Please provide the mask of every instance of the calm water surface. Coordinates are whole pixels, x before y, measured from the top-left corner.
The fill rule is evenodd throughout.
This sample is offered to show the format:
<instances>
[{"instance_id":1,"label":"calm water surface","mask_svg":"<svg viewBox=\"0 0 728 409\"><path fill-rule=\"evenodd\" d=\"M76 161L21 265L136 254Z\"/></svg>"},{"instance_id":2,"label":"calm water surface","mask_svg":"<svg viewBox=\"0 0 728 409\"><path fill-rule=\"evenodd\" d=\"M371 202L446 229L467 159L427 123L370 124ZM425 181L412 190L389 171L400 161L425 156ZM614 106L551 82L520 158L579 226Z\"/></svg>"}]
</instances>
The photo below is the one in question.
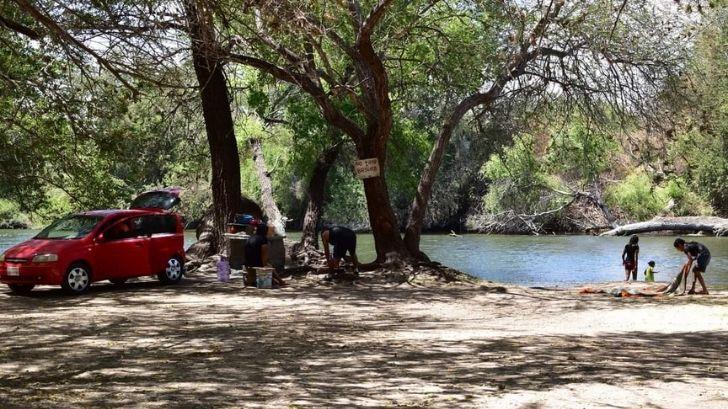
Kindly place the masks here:
<instances>
[{"instance_id":1,"label":"calm water surface","mask_svg":"<svg viewBox=\"0 0 728 409\"><path fill-rule=\"evenodd\" d=\"M559 236L527 236L468 234L458 237L429 234L422 236L421 248L431 259L487 280L533 286L559 286L598 282L624 280L621 254L628 237L599 237L583 235ZM656 281L669 281L675 276L685 261L685 256L672 247L675 236L640 236L640 268L638 279L642 280L647 261L652 260L656 261ZM705 277L708 284L717 284L723 287L728 286L728 237L685 237L687 241L694 239L708 246L711 251L712 259ZM372 235L359 234L357 251L362 262L373 261L375 257ZM289 238L297 238L300 234L290 233Z\"/></svg>"},{"instance_id":2,"label":"calm water surface","mask_svg":"<svg viewBox=\"0 0 728 409\"><path fill-rule=\"evenodd\" d=\"M423 235L421 248L434 260L482 278L499 282L536 286L565 286L583 283L611 281L624 279L620 256L628 238L622 237L565 236L515 236L470 234L460 237L452 237L445 235ZM655 260L658 280L669 280L675 275L686 257L672 248L673 236L642 236L640 243L640 270L644 269L648 260ZM728 286L728 238L699 237L694 238L711 248L712 260L705 277L708 283L722 287ZM0 251L33 236L38 231L28 230L0 230ZM372 235L360 234L358 238L358 253L362 262L372 261L375 257ZM186 246L192 244L195 239L193 232L186 232ZM301 235L292 232L288 238L296 239ZM641 271L639 278L643 278Z\"/></svg>"}]
</instances>

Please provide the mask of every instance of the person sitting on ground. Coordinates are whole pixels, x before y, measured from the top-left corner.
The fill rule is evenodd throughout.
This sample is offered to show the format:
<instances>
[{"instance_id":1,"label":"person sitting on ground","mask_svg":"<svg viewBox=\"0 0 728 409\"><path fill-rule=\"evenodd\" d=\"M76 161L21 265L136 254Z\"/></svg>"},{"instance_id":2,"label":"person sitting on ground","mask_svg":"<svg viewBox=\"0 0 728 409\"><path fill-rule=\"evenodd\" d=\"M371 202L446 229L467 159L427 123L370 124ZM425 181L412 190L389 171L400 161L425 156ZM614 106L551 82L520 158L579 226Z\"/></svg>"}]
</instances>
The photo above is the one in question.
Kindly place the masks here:
<instances>
[{"instance_id":1,"label":"person sitting on ground","mask_svg":"<svg viewBox=\"0 0 728 409\"><path fill-rule=\"evenodd\" d=\"M324 250L325 255L330 272L329 278L333 277L334 270L338 268L342 259L344 260L348 251L350 259L354 266L354 272L358 275L359 265L356 253L356 235L354 231L345 227L339 226L324 226L321 233ZM333 244L333 257L331 254L329 244Z\"/></svg>"},{"instance_id":2,"label":"person sitting on ground","mask_svg":"<svg viewBox=\"0 0 728 409\"><path fill-rule=\"evenodd\" d=\"M639 248L638 243L639 239L637 235L634 235L630 237L629 243L625 247L622 254L622 260L625 270L626 277L625 282L629 281L631 273L633 281L637 281L638 262Z\"/></svg>"},{"instance_id":3,"label":"person sitting on ground","mask_svg":"<svg viewBox=\"0 0 728 409\"><path fill-rule=\"evenodd\" d=\"M702 274L706 272L707 267L711 259L711 255L709 249L703 244L696 242L686 242L681 238L677 238L674 242L674 246L677 250L685 253L688 259L681 272L682 273L684 282L682 296L687 288L687 276L693 263L696 262L695 266L692 268L693 274L693 282L689 294L708 294L708 290L704 280ZM699 292L695 293L696 280L700 282L703 290Z\"/></svg>"},{"instance_id":4,"label":"person sitting on ground","mask_svg":"<svg viewBox=\"0 0 728 409\"><path fill-rule=\"evenodd\" d=\"M654 271L655 265L655 261L652 260L648 262L648 266L644 272L645 278L645 282L654 282L654 274L659 272Z\"/></svg>"},{"instance_id":5,"label":"person sitting on ground","mask_svg":"<svg viewBox=\"0 0 728 409\"><path fill-rule=\"evenodd\" d=\"M245 255L246 277L245 282L246 286L252 286L256 285L256 277L255 268L262 267L271 267L268 256L269 252L269 243L267 238L268 228L267 224L263 222L255 222L255 233L249 237L245 246ZM285 285L282 279L274 272L272 278L274 285L281 287Z\"/></svg>"}]
</instances>

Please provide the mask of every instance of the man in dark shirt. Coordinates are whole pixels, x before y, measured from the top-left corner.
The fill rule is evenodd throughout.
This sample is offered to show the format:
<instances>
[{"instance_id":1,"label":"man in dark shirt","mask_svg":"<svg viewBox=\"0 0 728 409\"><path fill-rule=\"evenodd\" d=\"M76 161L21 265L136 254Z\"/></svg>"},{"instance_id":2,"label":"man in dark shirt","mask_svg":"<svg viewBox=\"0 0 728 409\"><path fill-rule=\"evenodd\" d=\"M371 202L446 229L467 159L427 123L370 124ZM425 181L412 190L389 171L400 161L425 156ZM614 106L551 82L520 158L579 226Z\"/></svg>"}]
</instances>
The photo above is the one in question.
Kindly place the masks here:
<instances>
[{"instance_id":1,"label":"man in dark shirt","mask_svg":"<svg viewBox=\"0 0 728 409\"><path fill-rule=\"evenodd\" d=\"M256 285L256 275L255 268L260 267L270 267L269 260L269 242L267 238L268 232L268 225L264 222L258 222L255 226L255 231L253 235L248 238L245 247L245 253L246 277L245 281L246 285L252 286ZM282 287L286 285L281 278L275 271L272 276L273 284L277 287Z\"/></svg>"},{"instance_id":2,"label":"man in dark shirt","mask_svg":"<svg viewBox=\"0 0 728 409\"><path fill-rule=\"evenodd\" d=\"M265 267L268 263L268 241L266 236L267 230L267 224L261 223L256 225L256 230L248 239L245 246L245 257L246 275L245 284L249 286L254 286L256 282L256 274L254 269L258 267Z\"/></svg>"},{"instance_id":3,"label":"man in dark shirt","mask_svg":"<svg viewBox=\"0 0 728 409\"><path fill-rule=\"evenodd\" d=\"M331 271L339 267L340 260L344 258L348 252L354 265L355 272L358 273L359 264L356 254L356 235L354 231L345 227L339 226L324 226L321 234L324 250L328 265ZM330 251L329 244L333 245L333 258Z\"/></svg>"},{"instance_id":4,"label":"man in dark shirt","mask_svg":"<svg viewBox=\"0 0 728 409\"><path fill-rule=\"evenodd\" d=\"M686 242L681 238L677 238L674 242L674 247L678 250L685 253L688 260L683 267L682 272L683 278L685 282L682 294L685 293L687 285L687 275L693 263L696 263L692 269L694 277L689 293L695 293L696 280L699 281L703 289L699 294L708 294L708 290L702 275L706 270L711 258L709 249L703 244L696 242Z\"/></svg>"},{"instance_id":5,"label":"man in dark shirt","mask_svg":"<svg viewBox=\"0 0 728 409\"><path fill-rule=\"evenodd\" d=\"M267 226L264 224L258 224L255 233L249 237L245 246L245 261L246 267L252 268L259 267L263 267L268 264L268 241L266 236L267 230Z\"/></svg>"}]
</instances>

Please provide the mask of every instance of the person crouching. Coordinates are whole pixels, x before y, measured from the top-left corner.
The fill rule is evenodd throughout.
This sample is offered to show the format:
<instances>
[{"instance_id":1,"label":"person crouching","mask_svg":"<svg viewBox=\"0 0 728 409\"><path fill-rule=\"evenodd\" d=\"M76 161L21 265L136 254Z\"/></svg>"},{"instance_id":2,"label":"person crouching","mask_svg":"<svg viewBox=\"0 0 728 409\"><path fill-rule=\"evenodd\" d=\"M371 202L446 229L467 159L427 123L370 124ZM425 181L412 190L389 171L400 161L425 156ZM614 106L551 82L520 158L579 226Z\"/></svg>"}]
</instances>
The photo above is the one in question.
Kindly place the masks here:
<instances>
[{"instance_id":1,"label":"person crouching","mask_svg":"<svg viewBox=\"0 0 728 409\"><path fill-rule=\"evenodd\" d=\"M271 267L269 260L269 242L267 238L268 230L267 224L263 222L256 225L254 234L249 237L245 246L245 263L246 271L245 286L256 286L256 273L255 268L264 267ZM274 286L280 287L284 286L283 280L274 272L272 278Z\"/></svg>"},{"instance_id":2,"label":"person crouching","mask_svg":"<svg viewBox=\"0 0 728 409\"><path fill-rule=\"evenodd\" d=\"M687 276L692 265L693 276L693 282L689 294L708 294L708 290L704 280L702 274L706 272L707 267L711 259L711 255L709 249L703 244L696 242L686 242L681 238L677 238L674 242L675 249L686 254L687 260L681 271L684 282L683 291L681 294L685 293L687 286ZM703 291L695 293L696 280L700 282Z\"/></svg>"},{"instance_id":3,"label":"person crouching","mask_svg":"<svg viewBox=\"0 0 728 409\"><path fill-rule=\"evenodd\" d=\"M356 234L353 230L340 226L324 226L321 233L324 250L325 255L330 272L327 278L331 280L334 276L335 270L339 268L340 261L345 258L348 251L350 259L354 266L354 273L358 276L359 266L358 259L356 253ZM333 255L331 254L329 244L333 245Z\"/></svg>"}]
</instances>

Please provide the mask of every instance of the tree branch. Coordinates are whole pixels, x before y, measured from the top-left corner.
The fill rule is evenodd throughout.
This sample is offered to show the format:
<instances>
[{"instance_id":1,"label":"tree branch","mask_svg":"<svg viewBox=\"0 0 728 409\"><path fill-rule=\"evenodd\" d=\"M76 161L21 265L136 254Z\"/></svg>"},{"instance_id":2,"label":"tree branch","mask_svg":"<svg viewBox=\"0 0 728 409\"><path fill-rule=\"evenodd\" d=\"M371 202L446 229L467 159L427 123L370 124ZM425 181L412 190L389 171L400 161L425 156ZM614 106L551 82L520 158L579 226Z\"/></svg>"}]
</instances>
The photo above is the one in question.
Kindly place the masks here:
<instances>
[{"instance_id":1,"label":"tree branch","mask_svg":"<svg viewBox=\"0 0 728 409\"><path fill-rule=\"evenodd\" d=\"M26 0L14 0L16 4L33 18L48 29L57 37L61 40L69 43L82 50L95 58L98 63L105 68L135 95L139 92L137 89L124 79L120 72L108 61L67 32L54 21L32 5Z\"/></svg>"},{"instance_id":2,"label":"tree branch","mask_svg":"<svg viewBox=\"0 0 728 409\"><path fill-rule=\"evenodd\" d=\"M17 33L24 35L29 38L33 40L38 40L43 37L39 32L27 26L17 22L4 17L0 14L0 26L3 26Z\"/></svg>"}]
</instances>

